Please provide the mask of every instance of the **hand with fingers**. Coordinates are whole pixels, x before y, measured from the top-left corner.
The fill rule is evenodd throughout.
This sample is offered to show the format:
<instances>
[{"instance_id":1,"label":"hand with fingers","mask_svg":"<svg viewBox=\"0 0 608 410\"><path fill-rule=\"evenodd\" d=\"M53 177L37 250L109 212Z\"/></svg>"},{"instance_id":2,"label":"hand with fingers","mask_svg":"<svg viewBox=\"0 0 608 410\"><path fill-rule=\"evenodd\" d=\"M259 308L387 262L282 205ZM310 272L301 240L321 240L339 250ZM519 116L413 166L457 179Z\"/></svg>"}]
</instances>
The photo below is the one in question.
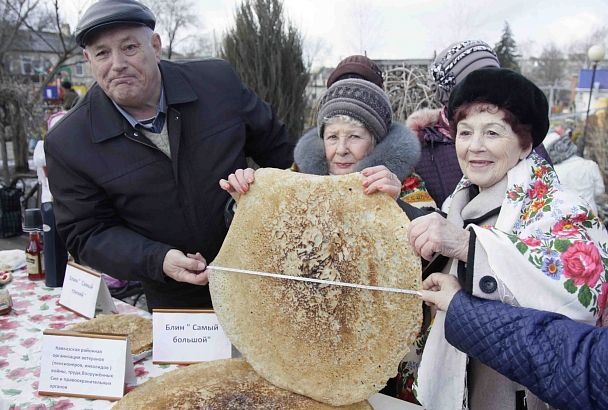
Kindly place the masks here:
<instances>
[{"instance_id":1,"label":"hand with fingers","mask_svg":"<svg viewBox=\"0 0 608 410\"><path fill-rule=\"evenodd\" d=\"M447 274L437 272L432 274L424 280L422 284L421 298L428 306L435 306L440 310L447 311L450 303L455 294L461 289L461 287L456 277L448 274Z\"/></svg>"},{"instance_id":2,"label":"hand with fingers","mask_svg":"<svg viewBox=\"0 0 608 410\"><path fill-rule=\"evenodd\" d=\"M169 277L179 282L184 282L199 285L207 285L209 280L206 260L204 258L200 253L183 255L184 253L176 249L171 249L166 253L163 263L163 272Z\"/></svg>"},{"instance_id":3,"label":"hand with fingers","mask_svg":"<svg viewBox=\"0 0 608 410\"><path fill-rule=\"evenodd\" d=\"M364 177L363 184L365 194L371 194L377 192L382 192L387 194L396 199L398 198L401 192L401 188L402 184L398 177L385 166L381 165L379 166L369 167L362 170L361 173Z\"/></svg>"},{"instance_id":4,"label":"hand with fingers","mask_svg":"<svg viewBox=\"0 0 608 410\"><path fill-rule=\"evenodd\" d=\"M234 200L238 202L240 195L248 192L250 185L254 182L255 178L254 175L255 171L251 168L244 169L237 169L234 173L229 175L226 179L221 179L219 182L221 188L226 191L232 196Z\"/></svg>"},{"instance_id":5,"label":"hand with fingers","mask_svg":"<svg viewBox=\"0 0 608 410\"><path fill-rule=\"evenodd\" d=\"M427 260L431 260L434 254L438 253L447 257L454 258L466 262L468 254L470 232L453 224L438 213L432 213L412 220L408 228L408 240L418 254L423 258Z\"/></svg>"}]
</instances>

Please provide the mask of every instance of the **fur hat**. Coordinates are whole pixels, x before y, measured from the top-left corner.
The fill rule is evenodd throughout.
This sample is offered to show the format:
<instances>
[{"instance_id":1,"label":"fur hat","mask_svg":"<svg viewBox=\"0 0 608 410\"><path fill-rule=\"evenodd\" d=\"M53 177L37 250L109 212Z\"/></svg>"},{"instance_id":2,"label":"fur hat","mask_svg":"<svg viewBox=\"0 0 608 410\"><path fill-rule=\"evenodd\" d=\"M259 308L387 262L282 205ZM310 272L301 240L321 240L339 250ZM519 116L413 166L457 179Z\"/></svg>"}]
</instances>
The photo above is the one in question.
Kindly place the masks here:
<instances>
[{"instance_id":1,"label":"fur hat","mask_svg":"<svg viewBox=\"0 0 608 410\"><path fill-rule=\"evenodd\" d=\"M470 73L478 69L488 67L500 67L498 59L493 49L487 43L477 40L466 40L468 41L457 42L452 44L438 54L435 60L429 67L429 75L431 79L431 85L435 90L435 99L443 105L447 104L450 95L454 87L464 79Z\"/></svg>"},{"instance_id":2,"label":"fur hat","mask_svg":"<svg viewBox=\"0 0 608 410\"><path fill-rule=\"evenodd\" d=\"M448 120L452 123L455 112L461 105L471 102L485 102L493 104L500 108L506 109L516 116L522 124L530 125L534 148L543 142L549 128L548 107L547 99L543 92L532 82L517 72L508 69L498 68L485 68L474 71L470 74L459 84L455 87L450 97L448 105Z\"/></svg>"},{"instance_id":3,"label":"fur hat","mask_svg":"<svg viewBox=\"0 0 608 410\"><path fill-rule=\"evenodd\" d=\"M154 30L156 21L153 12L146 6L134 0L101 0L92 4L85 12L79 21L75 31L75 41L83 48L85 48L89 36L94 32L111 26L120 24L143 25L148 27Z\"/></svg>"},{"instance_id":4,"label":"fur hat","mask_svg":"<svg viewBox=\"0 0 608 410\"><path fill-rule=\"evenodd\" d=\"M371 82L382 88L383 86L383 79L381 70L372 60L365 56L361 55L352 55L342 60L330 75L327 81L327 87L329 87L338 80L352 78L360 78Z\"/></svg>"},{"instance_id":5,"label":"fur hat","mask_svg":"<svg viewBox=\"0 0 608 410\"><path fill-rule=\"evenodd\" d=\"M361 122L370 132L379 143L387 134L392 122L392 112L390 103L387 95L380 87L368 81L361 79L346 79L338 81L328 88L319 101L319 108L317 116L317 126L322 139L326 120L337 115L347 115Z\"/></svg>"}]
</instances>

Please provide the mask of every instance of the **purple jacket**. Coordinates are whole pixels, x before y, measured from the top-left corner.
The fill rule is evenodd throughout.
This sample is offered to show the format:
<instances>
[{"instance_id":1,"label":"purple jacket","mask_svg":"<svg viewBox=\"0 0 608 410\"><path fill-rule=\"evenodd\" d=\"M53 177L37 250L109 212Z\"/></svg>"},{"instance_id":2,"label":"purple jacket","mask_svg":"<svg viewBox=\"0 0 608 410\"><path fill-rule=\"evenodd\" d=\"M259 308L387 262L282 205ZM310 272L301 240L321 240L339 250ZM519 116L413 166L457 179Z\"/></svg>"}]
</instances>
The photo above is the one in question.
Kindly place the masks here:
<instances>
[{"instance_id":1,"label":"purple jacket","mask_svg":"<svg viewBox=\"0 0 608 410\"><path fill-rule=\"evenodd\" d=\"M480 299L461 291L454 296L449 306L445 323L445 332L448 342L465 353L474 357L509 378L523 385L540 398L556 408L565 409L608 409L608 328L599 328L577 322L559 314L512 306L496 301Z\"/></svg>"}]
</instances>

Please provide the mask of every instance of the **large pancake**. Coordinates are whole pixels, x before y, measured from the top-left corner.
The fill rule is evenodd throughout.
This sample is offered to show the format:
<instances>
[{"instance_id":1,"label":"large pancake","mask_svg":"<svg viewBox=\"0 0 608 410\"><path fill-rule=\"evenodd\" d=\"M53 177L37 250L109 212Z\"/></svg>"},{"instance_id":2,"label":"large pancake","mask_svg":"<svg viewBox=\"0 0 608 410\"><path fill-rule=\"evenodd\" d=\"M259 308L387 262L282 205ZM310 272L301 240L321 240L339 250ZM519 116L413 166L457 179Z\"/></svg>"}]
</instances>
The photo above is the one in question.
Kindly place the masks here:
<instances>
[{"instance_id":1,"label":"large pancake","mask_svg":"<svg viewBox=\"0 0 608 410\"><path fill-rule=\"evenodd\" d=\"M116 410L192 409L203 410L235 410L248 409L271 410L281 409L300 410L327 410L336 408L276 387L269 383L254 372L252 368L242 359L229 359L210 362L204 362L175 370L148 381L126 395L112 408ZM367 401L347 406L338 409L358 410L373 409Z\"/></svg>"},{"instance_id":2,"label":"large pancake","mask_svg":"<svg viewBox=\"0 0 608 410\"><path fill-rule=\"evenodd\" d=\"M343 405L364 400L384 386L388 378L395 376L400 361L408 351L421 325L421 302L416 296L276 279L214 270L211 275L210 286L214 307L223 328L232 342L259 374L275 385L332 405ZM249 192L241 197L230 230L213 265L362 284L418 290L420 286L420 261L407 242L406 230L409 220L393 199L384 194L364 195L359 174L336 177L308 175L272 169L259 169Z\"/></svg>"}]
</instances>

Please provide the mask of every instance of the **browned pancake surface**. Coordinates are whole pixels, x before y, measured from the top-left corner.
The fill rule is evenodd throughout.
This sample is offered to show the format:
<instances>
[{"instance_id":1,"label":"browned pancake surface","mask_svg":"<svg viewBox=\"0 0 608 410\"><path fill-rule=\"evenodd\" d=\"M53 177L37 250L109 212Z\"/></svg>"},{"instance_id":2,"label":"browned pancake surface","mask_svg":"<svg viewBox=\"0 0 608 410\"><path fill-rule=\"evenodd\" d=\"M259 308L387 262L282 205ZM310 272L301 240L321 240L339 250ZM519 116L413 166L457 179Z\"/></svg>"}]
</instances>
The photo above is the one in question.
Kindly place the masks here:
<instances>
[{"instance_id":1,"label":"browned pancake surface","mask_svg":"<svg viewBox=\"0 0 608 410\"><path fill-rule=\"evenodd\" d=\"M310 399L306 397L275 387L262 378L242 359L230 359L192 365L172 371L145 383L129 393L114 406L114 410L192 409L209 410L237 410L248 409L271 410L281 409L300 410L327 410L336 408ZM364 410L373 408L366 401L338 408L346 410Z\"/></svg>"},{"instance_id":2,"label":"browned pancake surface","mask_svg":"<svg viewBox=\"0 0 608 410\"><path fill-rule=\"evenodd\" d=\"M152 320L135 315L127 314L116 314L114 315L100 315L92 319L85 322L78 323L71 327L70 330L86 332L117 334L127 334L130 342L131 350L132 354L137 354L152 349L152 343L153 339L152 332Z\"/></svg>"},{"instance_id":3,"label":"browned pancake surface","mask_svg":"<svg viewBox=\"0 0 608 410\"><path fill-rule=\"evenodd\" d=\"M403 358L421 325L421 302L415 296L261 277L216 271L211 275L210 286L215 310L229 338L259 374L275 385L332 405L342 405L362 401L381 389L389 378L395 375L399 361ZM354 283L417 290L420 286L420 261L407 243L406 228L410 221L392 199L384 194L364 195L359 174L336 177L321 177L271 169L257 170L250 192L240 198L236 214L221 250L213 265Z\"/></svg>"}]
</instances>

